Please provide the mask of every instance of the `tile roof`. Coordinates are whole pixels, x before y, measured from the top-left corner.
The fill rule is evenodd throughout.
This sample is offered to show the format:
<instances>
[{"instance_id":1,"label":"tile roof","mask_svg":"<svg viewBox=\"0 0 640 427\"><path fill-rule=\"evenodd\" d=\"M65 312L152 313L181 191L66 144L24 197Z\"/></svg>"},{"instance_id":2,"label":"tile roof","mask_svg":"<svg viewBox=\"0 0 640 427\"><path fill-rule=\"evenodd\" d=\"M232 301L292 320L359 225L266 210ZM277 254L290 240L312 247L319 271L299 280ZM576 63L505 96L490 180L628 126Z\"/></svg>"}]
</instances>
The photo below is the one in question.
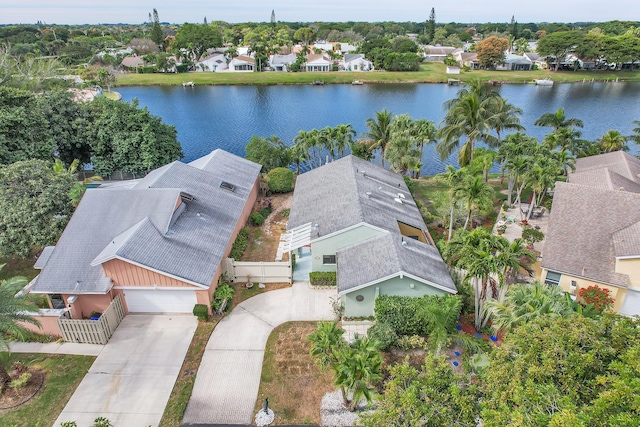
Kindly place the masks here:
<instances>
[{"instance_id":1,"label":"tile roof","mask_svg":"<svg viewBox=\"0 0 640 427\"><path fill-rule=\"evenodd\" d=\"M640 239L638 234L640 218L640 194L623 191L616 191L576 184L558 182L556 184L542 260L542 267L549 270L570 274L622 287L628 286L628 276L615 273L615 257L640 252Z\"/></svg>"},{"instance_id":2,"label":"tile roof","mask_svg":"<svg viewBox=\"0 0 640 427\"><path fill-rule=\"evenodd\" d=\"M101 263L109 259L118 258L197 284L208 287L213 279L246 202L262 166L220 150L216 150L210 154L188 164L174 162L153 171L130 188L120 186L90 189L86 193L33 287L31 292L50 293L106 293ZM235 188L233 192L219 187L222 181L230 182ZM175 209L177 202L186 195L182 202L186 209Z\"/></svg>"}]
</instances>

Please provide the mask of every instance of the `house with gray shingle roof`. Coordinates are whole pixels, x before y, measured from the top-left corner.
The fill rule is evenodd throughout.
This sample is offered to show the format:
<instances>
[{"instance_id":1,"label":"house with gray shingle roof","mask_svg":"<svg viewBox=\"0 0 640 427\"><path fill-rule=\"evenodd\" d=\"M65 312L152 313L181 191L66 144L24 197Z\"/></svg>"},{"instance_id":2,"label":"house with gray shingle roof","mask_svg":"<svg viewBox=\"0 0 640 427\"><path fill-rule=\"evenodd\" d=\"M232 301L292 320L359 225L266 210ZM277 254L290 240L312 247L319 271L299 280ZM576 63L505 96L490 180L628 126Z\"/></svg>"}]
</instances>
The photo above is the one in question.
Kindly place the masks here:
<instances>
[{"instance_id":1,"label":"house with gray shingle roof","mask_svg":"<svg viewBox=\"0 0 640 427\"><path fill-rule=\"evenodd\" d=\"M311 262L311 271L336 271L338 290L344 304L346 317L364 317L374 315L374 299L379 295L402 295L413 296L453 294L457 291L446 266L426 229L423 219L402 177L383 168L353 156L347 156L301 175L297 178L287 230L305 230L308 239L298 239L298 247L306 245Z\"/></svg>"},{"instance_id":2,"label":"house with gray shingle roof","mask_svg":"<svg viewBox=\"0 0 640 427\"><path fill-rule=\"evenodd\" d=\"M567 183L557 182L542 257L542 279L551 284L556 284L577 296L581 288L586 288L593 285L609 289L611 296L615 299L614 310L627 315L640 314L640 160L622 151L578 159L575 171L569 174Z\"/></svg>"},{"instance_id":3,"label":"house with gray shingle roof","mask_svg":"<svg viewBox=\"0 0 640 427\"><path fill-rule=\"evenodd\" d=\"M56 246L45 249L35 265L42 270L29 289L30 293L47 295L55 301L60 301L73 318L86 318L92 311L102 312L117 295L122 294L127 312L158 312L191 313L196 303L209 305L222 270L222 265L239 231L245 224L257 197L260 165L218 149L208 155L187 164L177 161L152 171L144 178L87 190Z\"/></svg>"}]
</instances>

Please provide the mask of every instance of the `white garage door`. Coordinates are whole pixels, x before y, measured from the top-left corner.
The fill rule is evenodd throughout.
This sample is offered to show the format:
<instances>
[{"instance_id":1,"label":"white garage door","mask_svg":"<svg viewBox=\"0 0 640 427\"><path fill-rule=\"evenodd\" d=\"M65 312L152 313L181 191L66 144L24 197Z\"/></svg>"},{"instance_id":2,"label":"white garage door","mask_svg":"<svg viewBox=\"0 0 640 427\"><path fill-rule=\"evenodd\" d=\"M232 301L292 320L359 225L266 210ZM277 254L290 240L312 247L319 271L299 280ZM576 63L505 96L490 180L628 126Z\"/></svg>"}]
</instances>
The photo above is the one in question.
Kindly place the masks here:
<instances>
[{"instance_id":1,"label":"white garage door","mask_svg":"<svg viewBox=\"0 0 640 427\"><path fill-rule=\"evenodd\" d=\"M154 289L123 289L128 310L131 313L192 313L196 300L196 295L194 290L164 290L160 288Z\"/></svg>"},{"instance_id":2,"label":"white garage door","mask_svg":"<svg viewBox=\"0 0 640 427\"><path fill-rule=\"evenodd\" d=\"M620 313L631 316L634 315L640 315L640 292L630 289L628 289L626 297L620 310Z\"/></svg>"}]
</instances>

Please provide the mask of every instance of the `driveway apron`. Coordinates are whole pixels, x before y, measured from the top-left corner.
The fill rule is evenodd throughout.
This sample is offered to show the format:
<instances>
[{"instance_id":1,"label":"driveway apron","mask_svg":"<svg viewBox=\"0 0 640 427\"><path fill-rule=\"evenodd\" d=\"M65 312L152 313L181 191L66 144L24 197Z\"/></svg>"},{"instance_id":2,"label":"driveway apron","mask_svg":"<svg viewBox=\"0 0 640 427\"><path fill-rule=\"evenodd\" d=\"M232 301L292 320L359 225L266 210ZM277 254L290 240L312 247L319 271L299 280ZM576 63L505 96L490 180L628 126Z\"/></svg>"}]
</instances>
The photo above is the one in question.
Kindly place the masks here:
<instances>
[{"instance_id":1,"label":"driveway apron","mask_svg":"<svg viewBox=\"0 0 640 427\"><path fill-rule=\"evenodd\" d=\"M183 420L184 424L248 424L252 422L255 403L257 398L266 341L274 327L289 321L307 321L330 320L336 317L331 310L330 298L336 296L336 290L311 290L306 282L299 282L288 288L267 292L251 298L240 304L218 324L207 345Z\"/></svg>"},{"instance_id":2,"label":"driveway apron","mask_svg":"<svg viewBox=\"0 0 640 427\"><path fill-rule=\"evenodd\" d=\"M92 425L96 417L106 417L116 427L158 426L189 346L197 325L197 320L194 316L176 315L128 315L123 320L108 343L101 352L56 421L55 427L66 421L75 421L79 426Z\"/></svg>"}]
</instances>

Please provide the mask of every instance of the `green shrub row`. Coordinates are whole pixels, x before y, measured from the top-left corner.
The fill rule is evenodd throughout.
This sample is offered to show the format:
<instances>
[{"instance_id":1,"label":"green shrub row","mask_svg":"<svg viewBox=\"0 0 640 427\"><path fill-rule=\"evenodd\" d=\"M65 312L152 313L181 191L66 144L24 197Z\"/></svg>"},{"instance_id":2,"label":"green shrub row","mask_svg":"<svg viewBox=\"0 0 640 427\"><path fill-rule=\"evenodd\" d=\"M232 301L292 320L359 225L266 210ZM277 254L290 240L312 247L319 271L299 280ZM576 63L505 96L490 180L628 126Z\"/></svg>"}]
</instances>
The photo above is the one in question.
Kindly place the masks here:
<instances>
[{"instance_id":1,"label":"green shrub row","mask_svg":"<svg viewBox=\"0 0 640 427\"><path fill-rule=\"evenodd\" d=\"M208 312L208 307L204 304L195 304L194 308L193 309L193 313L199 320L203 321L207 321L209 317Z\"/></svg>"},{"instance_id":2,"label":"green shrub row","mask_svg":"<svg viewBox=\"0 0 640 427\"><path fill-rule=\"evenodd\" d=\"M225 281L221 280L218 285L212 299L211 306L214 312L219 312L224 303L224 313L230 310L232 306L232 302L235 291L235 289Z\"/></svg>"},{"instance_id":3,"label":"green shrub row","mask_svg":"<svg viewBox=\"0 0 640 427\"><path fill-rule=\"evenodd\" d=\"M336 277L336 272L312 272L309 274L311 286L336 286L337 282Z\"/></svg>"},{"instance_id":4,"label":"green shrub row","mask_svg":"<svg viewBox=\"0 0 640 427\"><path fill-rule=\"evenodd\" d=\"M265 219L265 217L260 213L255 212L257 213L252 213L249 218L251 224L255 226L260 226L264 223Z\"/></svg>"},{"instance_id":5,"label":"green shrub row","mask_svg":"<svg viewBox=\"0 0 640 427\"><path fill-rule=\"evenodd\" d=\"M428 335L433 329L435 324L443 324L447 331L453 332L460 313L461 305L459 297L454 295L413 297L402 296L380 295L375 301L375 314L377 323L384 323L390 326L397 335ZM454 307L454 310L446 310L447 307Z\"/></svg>"},{"instance_id":6,"label":"green shrub row","mask_svg":"<svg viewBox=\"0 0 640 427\"><path fill-rule=\"evenodd\" d=\"M239 232L234 243L230 252L229 257L230 257L236 260L240 260L246 249L248 245L249 241L249 232L247 228L243 227Z\"/></svg>"},{"instance_id":7,"label":"green shrub row","mask_svg":"<svg viewBox=\"0 0 640 427\"><path fill-rule=\"evenodd\" d=\"M142 67L137 67L137 69L136 70L138 74L142 74L153 73L155 72L155 67L153 66L140 66Z\"/></svg>"}]
</instances>

